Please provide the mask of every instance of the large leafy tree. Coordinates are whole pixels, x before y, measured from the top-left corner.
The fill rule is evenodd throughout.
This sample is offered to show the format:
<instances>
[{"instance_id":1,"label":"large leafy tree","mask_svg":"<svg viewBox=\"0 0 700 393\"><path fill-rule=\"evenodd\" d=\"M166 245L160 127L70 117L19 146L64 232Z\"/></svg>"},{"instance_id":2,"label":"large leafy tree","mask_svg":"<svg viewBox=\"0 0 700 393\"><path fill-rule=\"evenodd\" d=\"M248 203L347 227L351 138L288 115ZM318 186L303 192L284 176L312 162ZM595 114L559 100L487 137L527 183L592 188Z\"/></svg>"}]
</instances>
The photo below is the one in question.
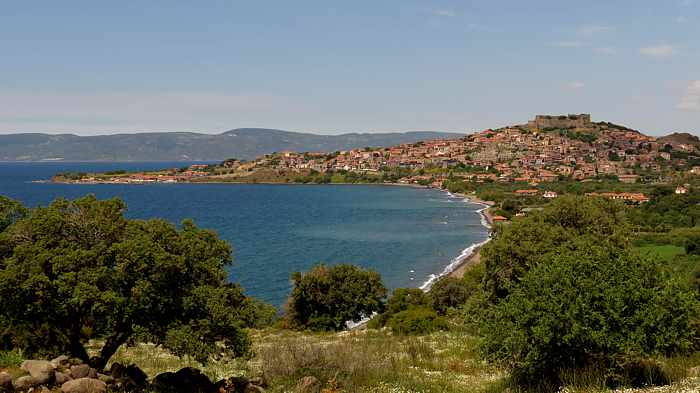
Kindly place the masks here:
<instances>
[{"instance_id":1,"label":"large leafy tree","mask_svg":"<svg viewBox=\"0 0 700 393\"><path fill-rule=\"evenodd\" d=\"M212 231L199 229L191 221L185 221L179 231L173 224L159 220L143 221L125 219L125 204L117 199L101 201L90 196L72 201L60 199L45 207L33 209L29 215L14 222L0 236L0 298L4 300L0 312L0 346L22 347L26 353L67 353L91 362L94 366L104 366L119 347L140 334L181 354L190 354L203 361L214 352L217 342L224 342L231 355L239 355L247 351L249 343L240 314L250 317L249 302L238 285L228 283L225 268L232 263L230 246ZM102 337L105 343L98 357L89 359L83 343L90 337Z\"/></svg>"},{"instance_id":2,"label":"large leafy tree","mask_svg":"<svg viewBox=\"0 0 700 393\"><path fill-rule=\"evenodd\" d=\"M587 368L596 370L602 376L609 378L608 382L633 382L627 372L634 371L630 367L649 356L663 356L692 351L697 342L693 324L698 315L697 295L686 283L666 277L657 263L636 253L583 239L579 239L580 244L575 251L563 246L546 255L543 261L523 276L522 281L506 298L492 308L483 328L484 337L482 348L488 359L504 363L518 380L528 383L557 382L570 370ZM652 383L660 381L643 380L636 383Z\"/></svg>"},{"instance_id":3,"label":"large leafy tree","mask_svg":"<svg viewBox=\"0 0 700 393\"><path fill-rule=\"evenodd\" d=\"M628 246L629 227L625 214L625 207L620 203L604 199L569 195L561 197L550 204L541 212L536 212L521 220L517 220L507 226L498 226L492 235L493 240L482 249L482 256L486 267L485 280L486 289L491 301L495 302L506 297L528 271L536 266L551 253L559 251L560 246L568 245L572 248L578 247L574 240L582 238L591 239L594 243L607 244L613 247L624 247Z\"/></svg>"},{"instance_id":4,"label":"large leafy tree","mask_svg":"<svg viewBox=\"0 0 700 393\"><path fill-rule=\"evenodd\" d=\"M383 284L380 276L377 272L364 270L355 266L347 264L341 264L330 267L320 264L306 274L294 273L292 277L294 288L287 304L287 319L291 326L302 329L321 330L341 330L345 328L347 321L359 321L364 317L380 311L383 305L382 301L388 291Z\"/></svg>"}]
</instances>

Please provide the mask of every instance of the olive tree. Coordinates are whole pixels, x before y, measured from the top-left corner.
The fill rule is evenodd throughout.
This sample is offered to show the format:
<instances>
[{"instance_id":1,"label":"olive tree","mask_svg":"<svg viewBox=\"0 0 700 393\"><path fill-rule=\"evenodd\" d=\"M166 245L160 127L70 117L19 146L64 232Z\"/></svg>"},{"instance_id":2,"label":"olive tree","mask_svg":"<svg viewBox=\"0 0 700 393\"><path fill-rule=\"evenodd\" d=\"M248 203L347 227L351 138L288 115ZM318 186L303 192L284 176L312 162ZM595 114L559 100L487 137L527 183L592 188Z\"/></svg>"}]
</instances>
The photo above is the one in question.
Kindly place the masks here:
<instances>
[{"instance_id":1,"label":"olive tree","mask_svg":"<svg viewBox=\"0 0 700 393\"><path fill-rule=\"evenodd\" d=\"M292 278L294 287L287 303L287 322L293 327L300 329L323 330L341 330L345 328L347 320L357 322L375 312L381 312L383 305L382 300L386 296L387 290L377 272L364 270L358 267L347 264L341 264L330 267L320 264L307 273L293 273Z\"/></svg>"},{"instance_id":2,"label":"olive tree","mask_svg":"<svg viewBox=\"0 0 700 393\"><path fill-rule=\"evenodd\" d=\"M130 220L123 217L127 206L118 199L101 201L90 196L72 201L58 199L48 206L34 209L25 217L17 220L0 234L0 298L4 300L0 312L0 347L20 347L28 354L49 354L66 353L90 362L95 367L103 367L119 347L137 336L145 336L180 355L189 354L203 361L217 349L216 343L223 342L229 355L241 355L249 349L249 342L241 315L250 315L250 303L238 285L229 283L225 268L232 263L231 248L212 231L197 228L191 221L184 221L180 229L162 220ZM104 345L98 357L90 359L85 348L86 339L103 338Z\"/></svg>"}]
</instances>

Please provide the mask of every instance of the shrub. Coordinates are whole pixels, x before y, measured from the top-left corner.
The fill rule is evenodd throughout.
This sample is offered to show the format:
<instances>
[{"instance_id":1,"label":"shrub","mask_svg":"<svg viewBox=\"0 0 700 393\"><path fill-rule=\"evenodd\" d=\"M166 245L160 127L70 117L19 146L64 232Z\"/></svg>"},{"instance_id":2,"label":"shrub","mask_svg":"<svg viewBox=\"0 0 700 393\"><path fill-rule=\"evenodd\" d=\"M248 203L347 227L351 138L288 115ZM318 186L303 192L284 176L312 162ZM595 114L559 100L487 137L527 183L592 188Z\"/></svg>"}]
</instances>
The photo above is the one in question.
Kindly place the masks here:
<instances>
[{"instance_id":1,"label":"shrub","mask_svg":"<svg viewBox=\"0 0 700 393\"><path fill-rule=\"evenodd\" d=\"M442 278L435 283L430 290L429 294L431 301L432 308L440 315L444 315L447 313L448 309L460 307L465 303L469 295L469 292L464 281L456 278L447 276Z\"/></svg>"},{"instance_id":2,"label":"shrub","mask_svg":"<svg viewBox=\"0 0 700 393\"><path fill-rule=\"evenodd\" d=\"M520 284L501 302L492 308L483 327L484 338L482 349L487 359L503 363L510 368L518 381L529 383L539 381L558 381L567 370L590 368L603 370L612 382L620 382L619 376L631 376L627 382L639 379L638 367L629 365L640 364L645 357L689 352L693 347L695 338L692 323L697 317L698 305L695 293L681 282L666 278L655 262L632 252L589 243L572 250L560 248L527 273Z\"/></svg>"},{"instance_id":3,"label":"shrub","mask_svg":"<svg viewBox=\"0 0 700 393\"><path fill-rule=\"evenodd\" d=\"M10 351L0 351L0 369L4 368L19 367L24 359L18 351L12 350Z\"/></svg>"},{"instance_id":4,"label":"shrub","mask_svg":"<svg viewBox=\"0 0 700 393\"><path fill-rule=\"evenodd\" d=\"M292 327L299 329L308 329L320 331L329 330L341 330L345 328L347 320L357 322L362 319L382 310L382 301L387 291L378 272L368 271L349 264L342 264L330 267L320 264L309 272L304 274L296 272L291 276L295 286L287 303L287 323Z\"/></svg>"},{"instance_id":5,"label":"shrub","mask_svg":"<svg viewBox=\"0 0 700 393\"><path fill-rule=\"evenodd\" d=\"M388 321L387 325L391 328L392 332L396 334L404 334L408 335L415 334L427 334L441 330L447 330L448 327L446 321L433 310L427 307L419 306L415 306L393 315Z\"/></svg>"},{"instance_id":6,"label":"shrub","mask_svg":"<svg viewBox=\"0 0 700 393\"><path fill-rule=\"evenodd\" d=\"M7 198L3 196L0 196L0 232L4 231L8 227L15 222L26 215L27 211L20 203L11 199Z\"/></svg>"},{"instance_id":7,"label":"shrub","mask_svg":"<svg viewBox=\"0 0 700 393\"><path fill-rule=\"evenodd\" d=\"M398 313L406 310L412 307L420 306L427 307L431 306L431 299L423 290L416 288L396 288L387 302L383 313L373 318L367 327L374 328L379 328L384 327L392 316Z\"/></svg>"}]
</instances>

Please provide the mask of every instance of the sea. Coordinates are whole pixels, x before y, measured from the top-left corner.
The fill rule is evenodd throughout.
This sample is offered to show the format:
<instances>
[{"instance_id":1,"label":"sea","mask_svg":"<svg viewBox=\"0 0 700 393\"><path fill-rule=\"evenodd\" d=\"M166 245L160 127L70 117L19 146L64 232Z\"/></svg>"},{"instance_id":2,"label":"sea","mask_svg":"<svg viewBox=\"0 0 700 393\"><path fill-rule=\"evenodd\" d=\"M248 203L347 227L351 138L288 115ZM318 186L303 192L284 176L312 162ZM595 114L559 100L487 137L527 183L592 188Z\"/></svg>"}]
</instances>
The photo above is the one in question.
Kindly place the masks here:
<instances>
[{"instance_id":1,"label":"sea","mask_svg":"<svg viewBox=\"0 0 700 393\"><path fill-rule=\"evenodd\" d=\"M30 207L47 205L56 198L74 199L90 193L101 199L119 197L128 204L128 218L144 219L159 218L178 224L185 219L192 219L198 226L213 229L233 246L234 265L228 271L230 280L239 283L247 293L281 308L291 290L290 274L297 271L307 271L317 264L351 263L380 272L387 288L412 287L427 288L439 277L450 272L478 245L487 240L489 232L480 213L483 207L440 190L380 185L284 185L228 184L77 185L42 182L61 172L101 172L117 170L147 170L187 166L193 163L173 162L88 163L43 162L39 163L0 163L0 194L20 201Z\"/></svg>"}]
</instances>

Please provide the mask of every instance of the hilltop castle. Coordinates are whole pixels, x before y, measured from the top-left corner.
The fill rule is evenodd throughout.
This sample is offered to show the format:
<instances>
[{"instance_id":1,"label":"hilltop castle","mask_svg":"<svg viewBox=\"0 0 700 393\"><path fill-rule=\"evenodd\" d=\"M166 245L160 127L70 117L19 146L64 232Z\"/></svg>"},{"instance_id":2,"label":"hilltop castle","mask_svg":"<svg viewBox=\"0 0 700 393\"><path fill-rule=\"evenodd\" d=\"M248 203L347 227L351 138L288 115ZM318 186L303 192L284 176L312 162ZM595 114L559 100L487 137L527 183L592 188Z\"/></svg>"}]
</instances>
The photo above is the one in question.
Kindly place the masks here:
<instances>
[{"instance_id":1,"label":"hilltop castle","mask_svg":"<svg viewBox=\"0 0 700 393\"><path fill-rule=\"evenodd\" d=\"M527 128L532 131L537 131L549 128L558 128L562 129L577 128L585 128L590 126L591 122L590 114L571 114L567 115L561 115L557 116L547 115L537 115L534 120L528 121Z\"/></svg>"}]
</instances>

